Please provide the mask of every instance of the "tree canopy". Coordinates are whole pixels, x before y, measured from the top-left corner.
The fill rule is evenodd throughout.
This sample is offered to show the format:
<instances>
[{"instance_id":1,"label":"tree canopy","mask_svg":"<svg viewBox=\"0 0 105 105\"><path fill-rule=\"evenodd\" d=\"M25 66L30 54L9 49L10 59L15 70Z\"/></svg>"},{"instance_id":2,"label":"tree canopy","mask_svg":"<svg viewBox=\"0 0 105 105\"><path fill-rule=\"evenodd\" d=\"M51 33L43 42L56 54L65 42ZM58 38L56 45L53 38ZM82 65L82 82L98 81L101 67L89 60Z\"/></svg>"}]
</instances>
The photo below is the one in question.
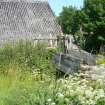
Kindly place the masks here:
<instances>
[{"instance_id":1,"label":"tree canopy","mask_svg":"<svg viewBox=\"0 0 105 105\"><path fill-rule=\"evenodd\" d=\"M78 39L81 39L84 43L84 49L85 49L90 52L98 52L101 46L105 45L105 0L84 0L84 7L80 10L76 10L75 8L71 7L64 7L64 8L59 17L60 22L62 26L63 32L69 34L73 34L80 37L83 37ZM81 40L77 40L79 41Z\"/></svg>"},{"instance_id":2,"label":"tree canopy","mask_svg":"<svg viewBox=\"0 0 105 105\"><path fill-rule=\"evenodd\" d=\"M59 24L61 25L62 29L65 34L69 34L72 33L73 17L74 18L76 10L77 9L70 6L68 7L63 7L63 11L61 12L59 17L58 18Z\"/></svg>"}]
</instances>

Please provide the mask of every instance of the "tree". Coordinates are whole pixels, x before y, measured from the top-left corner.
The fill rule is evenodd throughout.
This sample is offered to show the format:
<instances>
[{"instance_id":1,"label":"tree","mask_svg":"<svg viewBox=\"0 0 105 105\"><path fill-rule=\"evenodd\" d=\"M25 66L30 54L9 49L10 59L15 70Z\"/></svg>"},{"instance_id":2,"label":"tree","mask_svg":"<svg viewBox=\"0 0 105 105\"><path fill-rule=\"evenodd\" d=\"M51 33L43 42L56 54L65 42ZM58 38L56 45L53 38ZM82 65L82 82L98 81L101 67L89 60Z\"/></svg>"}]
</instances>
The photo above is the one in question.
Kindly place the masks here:
<instances>
[{"instance_id":1,"label":"tree","mask_svg":"<svg viewBox=\"0 0 105 105\"><path fill-rule=\"evenodd\" d=\"M67 34L72 34L76 36L78 40L78 41L82 47L83 48L88 51L94 53L99 52L101 46L105 45L105 0L84 0L84 6L81 10L77 10L77 9L70 6L71 7L63 7L63 10L58 18L59 22L62 27L64 33Z\"/></svg>"},{"instance_id":2,"label":"tree","mask_svg":"<svg viewBox=\"0 0 105 105\"><path fill-rule=\"evenodd\" d=\"M60 14L58 18L58 21L62 28L64 34L72 34L73 32L72 27L73 23L73 19L75 15L76 11L76 8L70 6L68 7L63 7L63 10Z\"/></svg>"},{"instance_id":3,"label":"tree","mask_svg":"<svg viewBox=\"0 0 105 105\"><path fill-rule=\"evenodd\" d=\"M100 47L104 44L105 44L105 0L85 0L84 5L83 11L85 15L82 24L83 22L83 31L87 33L84 34L86 39L85 48L88 51L92 51L94 52L99 51Z\"/></svg>"},{"instance_id":4,"label":"tree","mask_svg":"<svg viewBox=\"0 0 105 105\"><path fill-rule=\"evenodd\" d=\"M84 7L80 10L76 12L76 15L74 19L74 25L73 29L75 30L74 33L79 35L79 40L78 40L81 44L83 48L83 43L84 45L85 50L90 51L88 52L92 52L94 53L99 52L100 47L104 45L105 45L105 0L85 0L84 3Z\"/></svg>"}]
</instances>

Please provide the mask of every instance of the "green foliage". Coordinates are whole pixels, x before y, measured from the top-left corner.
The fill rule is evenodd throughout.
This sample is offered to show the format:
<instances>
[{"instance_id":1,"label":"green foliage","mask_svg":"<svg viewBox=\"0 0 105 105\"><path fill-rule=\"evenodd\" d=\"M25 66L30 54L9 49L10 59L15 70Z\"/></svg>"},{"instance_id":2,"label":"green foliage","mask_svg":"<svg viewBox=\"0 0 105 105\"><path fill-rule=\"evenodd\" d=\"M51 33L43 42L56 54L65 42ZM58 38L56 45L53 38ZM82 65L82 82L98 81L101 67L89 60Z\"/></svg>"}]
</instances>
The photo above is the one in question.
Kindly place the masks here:
<instances>
[{"instance_id":1,"label":"green foliage","mask_svg":"<svg viewBox=\"0 0 105 105\"><path fill-rule=\"evenodd\" d=\"M58 16L58 21L59 23L62 27L62 29L65 34L69 34L73 32L72 27L73 23L73 19L75 15L76 10L77 9L70 6L68 7L63 7L63 11L61 12L59 18Z\"/></svg>"},{"instance_id":2,"label":"green foliage","mask_svg":"<svg viewBox=\"0 0 105 105\"><path fill-rule=\"evenodd\" d=\"M41 79L36 77L36 75L32 75L31 73L27 72L27 74L21 73L19 73L18 69L17 72L19 74L16 74L16 70L15 69L15 73L14 70L11 71L12 75L9 73L7 76L1 75L0 76L0 105L45 105L46 103L46 101L49 97L50 95L52 98L53 93L53 89L52 91L50 87L49 89L49 87L51 83L51 81L47 75L46 76L46 80L41 81ZM22 77L19 76L22 75ZM14 68L16 69L18 68ZM53 80L52 81L53 83Z\"/></svg>"},{"instance_id":3,"label":"green foliage","mask_svg":"<svg viewBox=\"0 0 105 105\"><path fill-rule=\"evenodd\" d=\"M46 75L43 77L46 79L35 79L38 77L35 75L33 75L29 72L27 72L27 74L22 73L24 74L19 73L18 69L19 68L15 67L15 73L13 68L13 70L11 70L7 76L3 75L0 74L0 105L104 105L105 101L105 90L104 86L105 86L105 80L89 81L85 79L82 79L78 76L73 76L75 77L70 76L69 78L61 79L55 81L54 79L50 78ZM22 75L22 78L19 76ZM39 76L40 78L40 74L38 74ZM98 87L97 85L98 83Z\"/></svg>"},{"instance_id":4,"label":"green foliage","mask_svg":"<svg viewBox=\"0 0 105 105\"><path fill-rule=\"evenodd\" d=\"M101 45L105 44L105 0L85 0L84 5L83 12L85 13L86 17L83 18L88 21L83 21L83 23L84 31L87 32L86 39L86 49L89 51L93 50L93 52L99 51Z\"/></svg>"},{"instance_id":5,"label":"green foliage","mask_svg":"<svg viewBox=\"0 0 105 105\"><path fill-rule=\"evenodd\" d=\"M104 66L105 62L105 56L99 55L98 55L97 59L97 63L98 65L103 64Z\"/></svg>"},{"instance_id":6,"label":"green foliage","mask_svg":"<svg viewBox=\"0 0 105 105\"><path fill-rule=\"evenodd\" d=\"M96 53L99 52L100 47L104 45L105 45L105 0L84 0L84 7L80 10L76 10L75 8L69 7L64 7L64 8L59 17L60 23L62 27L64 33L67 34L71 34L76 35L78 43L82 46L81 47L90 52Z\"/></svg>"},{"instance_id":7,"label":"green foliage","mask_svg":"<svg viewBox=\"0 0 105 105\"><path fill-rule=\"evenodd\" d=\"M0 51L0 72L1 72L5 73L9 71L5 69L10 67L10 65L19 65L20 69L21 67L23 72L24 71L36 72L38 69L42 74L42 72L47 74L49 75L55 73L55 69L53 64L52 63L52 59L53 55L56 51L57 50L52 50L48 49L43 45L40 43L39 43L36 45L32 44L32 43L27 41L27 42L20 41L20 42L15 45L10 44L6 44L5 47L1 48Z\"/></svg>"},{"instance_id":8,"label":"green foliage","mask_svg":"<svg viewBox=\"0 0 105 105\"><path fill-rule=\"evenodd\" d=\"M54 77L55 71L55 69L52 63L52 60L53 56L56 52L56 50L48 49L46 47L39 43L38 45L33 45L32 43L28 42L22 42L22 41L14 45L8 44L4 47L0 49L0 105L104 105L105 101L105 80L100 80L94 81L83 79L82 80L81 75L79 75L75 74L74 76L70 76L67 78L60 79L56 80Z\"/></svg>"}]
</instances>

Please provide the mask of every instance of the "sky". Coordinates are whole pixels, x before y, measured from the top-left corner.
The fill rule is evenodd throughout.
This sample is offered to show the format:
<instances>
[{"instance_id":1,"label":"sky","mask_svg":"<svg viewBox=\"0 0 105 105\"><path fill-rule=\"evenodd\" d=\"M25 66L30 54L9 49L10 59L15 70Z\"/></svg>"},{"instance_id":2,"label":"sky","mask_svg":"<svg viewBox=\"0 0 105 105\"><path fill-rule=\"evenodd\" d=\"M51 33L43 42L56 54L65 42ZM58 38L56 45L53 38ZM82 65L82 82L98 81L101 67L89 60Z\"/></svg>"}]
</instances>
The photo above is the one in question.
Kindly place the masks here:
<instances>
[{"instance_id":1,"label":"sky","mask_svg":"<svg viewBox=\"0 0 105 105\"><path fill-rule=\"evenodd\" d=\"M59 14L62 10L62 7L65 6L71 6L75 7L79 9L83 7L83 0L48 0L49 3L56 16L59 16Z\"/></svg>"}]
</instances>

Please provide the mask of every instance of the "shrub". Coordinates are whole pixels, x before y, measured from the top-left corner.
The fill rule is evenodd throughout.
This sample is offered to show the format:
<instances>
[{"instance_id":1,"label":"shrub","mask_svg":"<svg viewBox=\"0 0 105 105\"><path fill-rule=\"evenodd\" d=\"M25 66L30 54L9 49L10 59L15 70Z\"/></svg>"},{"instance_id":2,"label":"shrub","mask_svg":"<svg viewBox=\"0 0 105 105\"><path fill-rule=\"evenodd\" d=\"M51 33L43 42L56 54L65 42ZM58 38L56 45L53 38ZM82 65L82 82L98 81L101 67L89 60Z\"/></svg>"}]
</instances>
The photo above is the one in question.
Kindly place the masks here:
<instances>
[{"instance_id":1,"label":"shrub","mask_svg":"<svg viewBox=\"0 0 105 105\"><path fill-rule=\"evenodd\" d=\"M55 71L54 71L55 69L53 63L52 65L52 60L53 54L57 51L55 50L46 49L46 46L40 43L39 43L36 45L35 45L32 43L28 41L25 42L21 41L20 42L14 45L10 44L6 44L5 47L1 48L0 51L0 72L7 72L8 65L10 68L10 65L18 65L21 69L22 67L22 71L26 71L35 72L38 70L39 70L41 74L42 72L48 74L48 75L52 75Z\"/></svg>"},{"instance_id":2,"label":"shrub","mask_svg":"<svg viewBox=\"0 0 105 105\"><path fill-rule=\"evenodd\" d=\"M105 83L103 79L103 86L98 84L98 87L96 82L101 82L99 81L93 81L94 83L85 79L81 79L81 78L76 76L74 77L70 76L69 78L61 79L60 79L56 81L54 79L50 78L46 75L43 77L47 79L42 79L36 80L35 77L37 75L32 75L29 73L21 75L24 78L20 78L19 74L18 74L16 79L16 74L12 79L10 75L6 76L1 76L0 81L0 102L2 102L2 104L0 105L104 105L105 101L105 87L104 89ZM94 84L94 86L92 85Z\"/></svg>"},{"instance_id":3,"label":"shrub","mask_svg":"<svg viewBox=\"0 0 105 105\"><path fill-rule=\"evenodd\" d=\"M101 55L98 55L97 59L97 63L98 65L103 64L105 64L105 56Z\"/></svg>"},{"instance_id":4,"label":"shrub","mask_svg":"<svg viewBox=\"0 0 105 105\"><path fill-rule=\"evenodd\" d=\"M56 52L56 50L48 49L44 48L46 47L41 45L43 44L33 45L32 43L28 42L20 42L14 46L9 44L8 44L3 48L0 49L0 100L0 105L104 105L105 101L105 80L101 80L93 81L85 79L83 79L78 75L70 76L66 78L58 79L53 78L55 73L55 69L52 63L52 60L53 56Z\"/></svg>"}]
</instances>

